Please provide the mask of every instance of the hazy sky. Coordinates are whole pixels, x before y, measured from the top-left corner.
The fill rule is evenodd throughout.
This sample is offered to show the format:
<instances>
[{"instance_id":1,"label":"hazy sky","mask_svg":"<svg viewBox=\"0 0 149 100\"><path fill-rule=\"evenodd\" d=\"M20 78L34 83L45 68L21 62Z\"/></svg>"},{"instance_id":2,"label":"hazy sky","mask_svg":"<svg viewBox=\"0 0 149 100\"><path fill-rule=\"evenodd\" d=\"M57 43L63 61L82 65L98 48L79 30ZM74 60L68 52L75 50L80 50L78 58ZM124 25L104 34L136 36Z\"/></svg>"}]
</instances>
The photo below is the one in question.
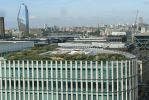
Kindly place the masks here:
<instances>
[{"instance_id":1,"label":"hazy sky","mask_svg":"<svg viewBox=\"0 0 149 100\"><path fill-rule=\"evenodd\" d=\"M78 26L76 25L83 26L94 26L98 24L96 23L103 24L107 24L130 23L134 23L137 10L139 10L139 16L141 16L144 18L144 22L149 23L149 0L0 0L0 16L4 16L5 17L6 27L16 27L17 25L17 16L20 4L23 2L28 6L30 17L30 25L33 27L39 27L43 26L44 22L50 26L54 25L63 26Z\"/></svg>"}]
</instances>

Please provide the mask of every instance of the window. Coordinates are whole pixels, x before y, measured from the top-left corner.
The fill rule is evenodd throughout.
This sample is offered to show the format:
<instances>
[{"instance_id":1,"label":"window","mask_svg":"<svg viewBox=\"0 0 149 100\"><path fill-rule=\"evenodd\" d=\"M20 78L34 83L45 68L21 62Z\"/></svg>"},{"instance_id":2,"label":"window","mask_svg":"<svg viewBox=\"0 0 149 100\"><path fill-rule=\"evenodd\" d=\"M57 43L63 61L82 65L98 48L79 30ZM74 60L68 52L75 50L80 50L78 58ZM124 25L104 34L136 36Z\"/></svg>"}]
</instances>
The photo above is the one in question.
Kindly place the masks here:
<instances>
[{"instance_id":1,"label":"window","mask_svg":"<svg viewBox=\"0 0 149 100\"><path fill-rule=\"evenodd\" d=\"M85 79L86 78L86 74L85 71L86 73L85 69L82 69L82 78Z\"/></svg>"},{"instance_id":2,"label":"window","mask_svg":"<svg viewBox=\"0 0 149 100\"><path fill-rule=\"evenodd\" d=\"M46 79L46 68L43 68L43 72L42 75L43 73L43 78Z\"/></svg>"},{"instance_id":3,"label":"window","mask_svg":"<svg viewBox=\"0 0 149 100\"><path fill-rule=\"evenodd\" d=\"M88 69L88 79L91 79L91 71L92 70Z\"/></svg>"},{"instance_id":4,"label":"window","mask_svg":"<svg viewBox=\"0 0 149 100\"><path fill-rule=\"evenodd\" d=\"M51 68L48 68L48 79L51 79Z\"/></svg>"},{"instance_id":5,"label":"window","mask_svg":"<svg viewBox=\"0 0 149 100\"><path fill-rule=\"evenodd\" d=\"M86 91L86 82L83 82L83 91Z\"/></svg>"},{"instance_id":6,"label":"window","mask_svg":"<svg viewBox=\"0 0 149 100\"><path fill-rule=\"evenodd\" d=\"M39 68L38 71L38 78L41 78L42 72L41 73L41 68Z\"/></svg>"}]
</instances>

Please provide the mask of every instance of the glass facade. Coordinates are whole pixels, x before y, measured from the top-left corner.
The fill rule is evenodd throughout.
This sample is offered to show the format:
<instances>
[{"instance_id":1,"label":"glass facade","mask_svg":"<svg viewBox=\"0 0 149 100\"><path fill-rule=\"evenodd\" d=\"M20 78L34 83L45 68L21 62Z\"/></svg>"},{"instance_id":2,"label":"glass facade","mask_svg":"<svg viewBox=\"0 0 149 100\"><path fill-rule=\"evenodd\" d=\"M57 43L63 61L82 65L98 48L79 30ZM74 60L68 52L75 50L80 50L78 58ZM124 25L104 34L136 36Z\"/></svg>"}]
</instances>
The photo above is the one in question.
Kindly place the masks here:
<instances>
[{"instance_id":1,"label":"glass facade","mask_svg":"<svg viewBox=\"0 0 149 100\"><path fill-rule=\"evenodd\" d=\"M0 100L138 100L137 94L138 93L137 88L137 62L136 58L131 60L121 61L0 61Z\"/></svg>"},{"instance_id":2,"label":"glass facade","mask_svg":"<svg viewBox=\"0 0 149 100\"><path fill-rule=\"evenodd\" d=\"M23 3L23 5L22 3L19 10L18 17L17 18L19 31L23 33L24 34L29 34L29 15L27 6Z\"/></svg>"}]
</instances>

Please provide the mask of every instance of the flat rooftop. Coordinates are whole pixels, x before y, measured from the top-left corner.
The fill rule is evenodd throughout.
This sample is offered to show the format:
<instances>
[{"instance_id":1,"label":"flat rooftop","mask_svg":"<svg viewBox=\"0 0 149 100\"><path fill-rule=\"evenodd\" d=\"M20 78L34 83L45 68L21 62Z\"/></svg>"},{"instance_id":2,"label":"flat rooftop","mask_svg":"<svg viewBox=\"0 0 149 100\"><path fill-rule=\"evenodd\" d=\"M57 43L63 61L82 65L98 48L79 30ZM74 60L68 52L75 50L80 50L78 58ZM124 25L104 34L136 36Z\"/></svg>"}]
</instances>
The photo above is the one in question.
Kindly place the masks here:
<instances>
[{"instance_id":1,"label":"flat rooftop","mask_svg":"<svg viewBox=\"0 0 149 100\"><path fill-rule=\"evenodd\" d=\"M135 36L149 36L149 33L138 33L140 34L135 34Z\"/></svg>"},{"instance_id":2,"label":"flat rooftop","mask_svg":"<svg viewBox=\"0 0 149 100\"><path fill-rule=\"evenodd\" d=\"M25 42L23 43L27 42L31 42L29 41L0 41L0 45L9 44L18 43L22 43Z\"/></svg>"},{"instance_id":3,"label":"flat rooftop","mask_svg":"<svg viewBox=\"0 0 149 100\"><path fill-rule=\"evenodd\" d=\"M125 52L110 50L101 49L97 48L78 49L72 48L68 49L64 48L60 48L54 45L46 45L48 46L40 47L34 47L30 49L22 51L17 52L13 52L6 55L4 58L8 60L91 60L95 61L106 60L126 60L135 58L135 56L131 54Z\"/></svg>"}]
</instances>

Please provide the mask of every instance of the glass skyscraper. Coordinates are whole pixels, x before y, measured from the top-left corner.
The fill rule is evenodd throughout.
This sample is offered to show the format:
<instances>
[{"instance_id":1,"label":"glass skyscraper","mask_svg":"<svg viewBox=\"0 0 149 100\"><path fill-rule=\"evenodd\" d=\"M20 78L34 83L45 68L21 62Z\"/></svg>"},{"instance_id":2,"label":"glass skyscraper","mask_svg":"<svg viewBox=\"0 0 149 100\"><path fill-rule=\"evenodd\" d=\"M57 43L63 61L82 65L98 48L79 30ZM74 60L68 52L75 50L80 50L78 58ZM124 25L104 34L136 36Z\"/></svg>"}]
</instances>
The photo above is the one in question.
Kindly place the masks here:
<instances>
[{"instance_id":1,"label":"glass skyscraper","mask_svg":"<svg viewBox=\"0 0 149 100\"><path fill-rule=\"evenodd\" d=\"M18 17L17 18L19 31L23 33L23 35L25 35L29 34L29 15L27 6L23 3L22 3L19 10Z\"/></svg>"},{"instance_id":2,"label":"glass skyscraper","mask_svg":"<svg viewBox=\"0 0 149 100\"><path fill-rule=\"evenodd\" d=\"M137 59L133 58L133 59L121 61L17 61L1 60L0 63L0 100L138 100L138 96L137 71Z\"/></svg>"}]
</instances>

